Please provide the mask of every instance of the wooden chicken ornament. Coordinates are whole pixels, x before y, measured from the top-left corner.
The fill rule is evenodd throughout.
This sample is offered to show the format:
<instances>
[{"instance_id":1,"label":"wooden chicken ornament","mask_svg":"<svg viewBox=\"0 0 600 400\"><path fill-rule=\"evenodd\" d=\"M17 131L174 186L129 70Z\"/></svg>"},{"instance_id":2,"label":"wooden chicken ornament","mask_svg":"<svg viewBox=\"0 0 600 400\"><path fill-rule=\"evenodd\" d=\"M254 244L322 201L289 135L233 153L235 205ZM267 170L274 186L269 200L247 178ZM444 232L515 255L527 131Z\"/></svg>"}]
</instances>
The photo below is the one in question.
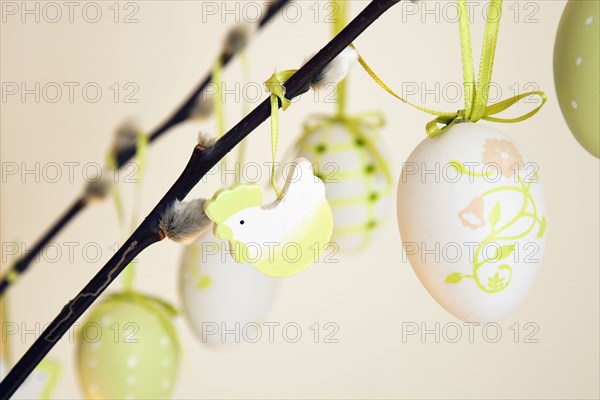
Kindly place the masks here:
<instances>
[{"instance_id":1,"label":"wooden chicken ornament","mask_svg":"<svg viewBox=\"0 0 600 400\"><path fill-rule=\"evenodd\" d=\"M263 195L261 188L255 184L242 184L217 192L205 205L205 213L215 224L214 233L217 238L229 241L231 253L238 263L250 263L266 275L277 277L285 277L298 273L317 261L322 251L330 240L333 229L333 219L330 206L325 197L325 185L313 172L312 164L307 159L299 158L290 165L282 195L270 205L261 206Z\"/></svg>"}]
</instances>

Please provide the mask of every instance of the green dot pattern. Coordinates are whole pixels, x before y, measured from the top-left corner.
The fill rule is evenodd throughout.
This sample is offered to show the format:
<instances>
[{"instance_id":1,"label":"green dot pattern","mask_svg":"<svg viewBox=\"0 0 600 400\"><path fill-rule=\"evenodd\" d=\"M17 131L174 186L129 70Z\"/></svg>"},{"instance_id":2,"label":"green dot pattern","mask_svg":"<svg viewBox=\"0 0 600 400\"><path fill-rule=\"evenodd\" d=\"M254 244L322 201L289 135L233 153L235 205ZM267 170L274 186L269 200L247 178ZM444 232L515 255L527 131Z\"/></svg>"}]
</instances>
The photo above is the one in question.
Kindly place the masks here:
<instances>
[{"instance_id":1,"label":"green dot pattern","mask_svg":"<svg viewBox=\"0 0 600 400\"><path fill-rule=\"evenodd\" d=\"M557 95L562 113L571 131L575 137L584 148L596 157L600 158L600 46L599 42L600 34L600 1L588 0L570 0L565 7L558 29L554 52L554 76Z\"/></svg>"},{"instance_id":2,"label":"green dot pattern","mask_svg":"<svg viewBox=\"0 0 600 400\"><path fill-rule=\"evenodd\" d=\"M78 331L77 366L80 383L86 399L134 399L169 398L175 385L179 368L179 342L168 311L159 301L139 295L130 296L125 293L108 299L98 306L94 310Z\"/></svg>"}]
</instances>

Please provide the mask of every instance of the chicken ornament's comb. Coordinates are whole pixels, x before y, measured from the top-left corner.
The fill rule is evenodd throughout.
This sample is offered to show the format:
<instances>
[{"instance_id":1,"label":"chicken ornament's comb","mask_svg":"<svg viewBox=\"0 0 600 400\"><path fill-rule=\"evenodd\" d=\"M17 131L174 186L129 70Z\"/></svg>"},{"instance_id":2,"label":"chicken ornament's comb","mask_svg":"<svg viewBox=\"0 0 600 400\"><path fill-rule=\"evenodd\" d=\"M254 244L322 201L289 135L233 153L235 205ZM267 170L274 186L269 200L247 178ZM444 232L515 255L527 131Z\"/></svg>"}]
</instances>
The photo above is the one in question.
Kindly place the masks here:
<instances>
[{"instance_id":1,"label":"chicken ornament's comb","mask_svg":"<svg viewBox=\"0 0 600 400\"><path fill-rule=\"evenodd\" d=\"M263 195L261 188L255 184L239 184L230 188L220 190L214 194L212 198L205 203L204 210L206 214L217 226L215 230L215 234L219 239L228 240L231 238L231 232L225 225L221 225L231 216L240 211L248 208L261 206Z\"/></svg>"}]
</instances>

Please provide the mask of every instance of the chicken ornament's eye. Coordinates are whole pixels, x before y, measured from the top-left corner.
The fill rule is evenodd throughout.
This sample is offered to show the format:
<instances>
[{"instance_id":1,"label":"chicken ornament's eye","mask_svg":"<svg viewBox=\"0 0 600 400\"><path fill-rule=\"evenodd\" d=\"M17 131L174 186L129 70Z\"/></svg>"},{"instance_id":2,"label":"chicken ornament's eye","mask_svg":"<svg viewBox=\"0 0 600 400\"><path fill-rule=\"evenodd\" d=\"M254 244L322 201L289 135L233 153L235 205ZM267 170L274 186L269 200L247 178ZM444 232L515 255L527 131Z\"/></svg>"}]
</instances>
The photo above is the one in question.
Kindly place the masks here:
<instances>
[{"instance_id":1,"label":"chicken ornament's eye","mask_svg":"<svg viewBox=\"0 0 600 400\"><path fill-rule=\"evenodd\" d=\"M244 220L240 220L239 224L240 222L240 225L244 225L245 221Z\"/></svg>"}]
</instances>

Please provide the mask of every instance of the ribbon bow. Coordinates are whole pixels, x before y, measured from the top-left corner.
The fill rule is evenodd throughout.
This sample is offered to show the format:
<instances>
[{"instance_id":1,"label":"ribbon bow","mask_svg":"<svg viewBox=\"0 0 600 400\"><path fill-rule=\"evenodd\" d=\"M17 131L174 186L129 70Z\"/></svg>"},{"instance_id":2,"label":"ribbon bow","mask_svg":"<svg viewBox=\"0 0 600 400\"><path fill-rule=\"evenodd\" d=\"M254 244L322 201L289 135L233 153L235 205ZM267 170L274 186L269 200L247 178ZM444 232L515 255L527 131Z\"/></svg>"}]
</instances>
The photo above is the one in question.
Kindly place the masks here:
<instances>
[{"instance_id":1,"label":"ribbon bow","mask_svg":"<svg viewBox=\"0 0 600 400\"><path fill-rule=\"evenodd\" d=\"M426 125L426 132L429 137L436 137L458 122L476 122L481 119L493 122L506 123L520 122L533 116L540 110L547 100L545 93L541 91L532 91L509 98L495 104L487 105L489 97L489 92L502 8L502 0L490 0L490 6L488 10L481 57L478 84L475 83L475 76L473 63L469 21L466 0L458 0L458 9L462 59L465 97L465 108L455 112L443 112L430 109L411 103L398 95L382 81L359 55L359 61L361 65L376 83L393 96L417 109L437 117ZM533 110L521 116L512 118L500 118L494 116L507 109L521 100L530 96L540 96L541 104Z\"/></svg>"},{"instance_id":2,"label":"ribbon bow","mask_svg":"<svg viewBox=\"0 0 600 400\"><path fill-rule=\"evenodd\" d=\"M316 114L310 115L304 125L304 131L313 131L323 126L332 124L339 123L349 126L354 126L373 130L381 128L385 126L385 119L383 115L376 111L372 111L353 115L341 114L336 115L320 114ZM301 140L305 139L305 135L303 135L300 139Z\"/></svg>"},{"instance_id":3,"label":"ribbon bow","mask_svg":"<svg viewBox=\"0 0 600 400\"><path fill-rule=\"evenodd\" d=\"M393 181L393 177L389 166L377 147L373 139L364 133L364 130L375 130L385 126L385 121L384 116L378 112L372 111L353 115L339 114L334 116L322 114L317 114L310 116L308 121L304 125L304 131L297 143L296 149L302 146L308 137L318 129L324 126L336 124L344 125L349 133L355 137L355 139L359 139L363 145L370 153L383 175L387 183L391 185Z\"/></svg>"}]
</instances>

